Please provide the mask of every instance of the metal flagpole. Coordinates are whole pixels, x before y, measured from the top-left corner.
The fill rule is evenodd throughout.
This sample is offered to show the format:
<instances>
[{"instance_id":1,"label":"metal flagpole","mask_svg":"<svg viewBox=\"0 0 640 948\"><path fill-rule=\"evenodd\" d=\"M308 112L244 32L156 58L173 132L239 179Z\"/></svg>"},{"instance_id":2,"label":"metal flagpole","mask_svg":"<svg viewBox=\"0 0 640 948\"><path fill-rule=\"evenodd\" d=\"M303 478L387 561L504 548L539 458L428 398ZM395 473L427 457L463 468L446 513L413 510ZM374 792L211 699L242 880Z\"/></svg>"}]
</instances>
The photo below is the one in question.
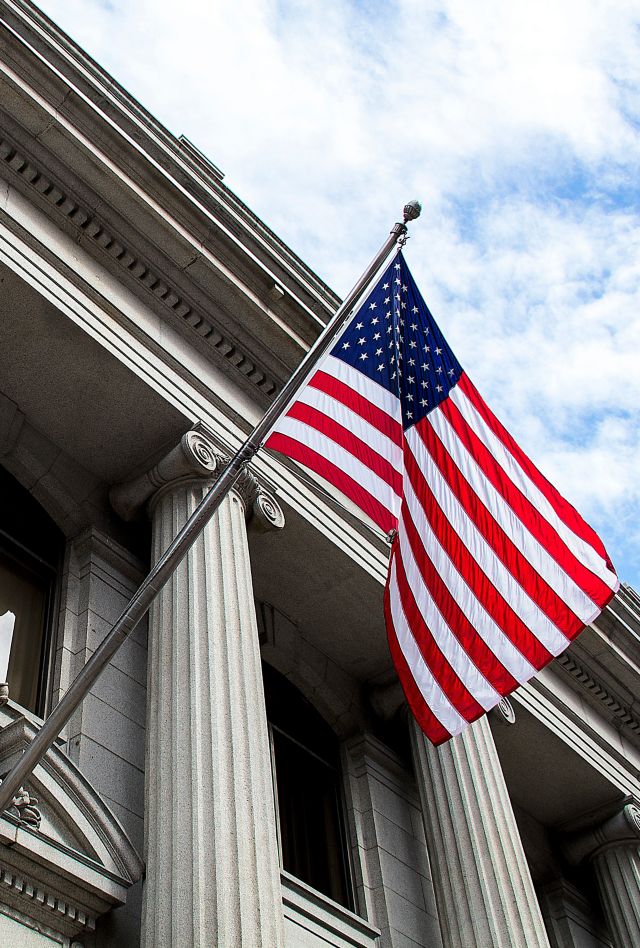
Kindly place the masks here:
<instances>
[{"instance_id":1,"label":"metal flagpole","mask_svg":"<svg viewBox=\"0 0 640 948\"><path fill-rule=\"evenodd\" d=\"M350 292L291 378L271 404L263 417L214 482L210 490L144 580L115 624L75 679L63 697L47 718L21 757L0 784L0 814L9 806L23 782L38 764L120 646L132 632L241 474L246 465L255 455L286 408L306 382L313 368L330 347L338 330L399 239L407 234L407 223L420 215L421 207L416 200L404 206L403 223L395 223L389 236L359 280Z\"/></svg>"}]
</instances>

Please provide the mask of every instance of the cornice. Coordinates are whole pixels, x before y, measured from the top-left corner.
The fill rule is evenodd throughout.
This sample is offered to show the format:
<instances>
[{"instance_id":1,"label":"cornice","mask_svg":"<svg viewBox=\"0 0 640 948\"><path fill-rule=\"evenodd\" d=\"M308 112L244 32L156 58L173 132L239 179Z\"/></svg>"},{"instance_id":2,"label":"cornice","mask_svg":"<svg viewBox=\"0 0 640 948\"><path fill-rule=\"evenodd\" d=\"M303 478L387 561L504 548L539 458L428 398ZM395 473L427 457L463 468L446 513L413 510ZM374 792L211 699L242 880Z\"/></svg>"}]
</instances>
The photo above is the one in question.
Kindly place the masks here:
<instances>
[{"instance_id":1,"label":"cornice","mask_svg":"<svg viewBox=\"0 0 640 948\"><path fill-rule=\"evenodd\" d=\"M640 720L622 700L614 696L596 676L594 672L585 665L581 664L571 652L566 652L557 657L556 661L569 676L586 692L593 703L601 706L606 715L610 716L611 720L618 728L630 731L640 739Z\"/></svg>"},{"instance_id":2,"label":"cornice","mask_svg":"<svg viewBox=\"0 0 640 948\"><path fill-rule=\"evenodd\" d=\"M47 67L59 78L67 82L94 107L95 114L107 118L134 142L141 144L143 152L160 164L178 183L194 193L200 184L199 195L208 192L218 199L245 230L245 234L263 244L270 254L281 256L304 284L308 292L331 310L340 302L330 288L259 218L222 181L224 174L184 136L177 138L166 129L109 74L29 0L0 0L0 20L13 34L14 42L19 41L41 57L43 69ZM70 108L71 102L59 103Z\"/></svg>"},{"instance_id":3,"label":"cornice","mask_svg":"<svg viewBox=\"0 0 640 948\"><path fill-rule=\"evenodd\" d=\"M140 290L162 304L173 317L203 340L220 356L254 386L267 396L275 394L278 388L276 381L260 368L256 361L240 348L237 343L197 307L160 275L135 251L129 248L104 225L97 214L57 184L50 175L26 156L7 136L3 134L0 138L0 166L4 166L28 188L38 195L82 236L94 244L97 249L107 254L129 278L136 282Z\"/></svg>"}]
</instances>

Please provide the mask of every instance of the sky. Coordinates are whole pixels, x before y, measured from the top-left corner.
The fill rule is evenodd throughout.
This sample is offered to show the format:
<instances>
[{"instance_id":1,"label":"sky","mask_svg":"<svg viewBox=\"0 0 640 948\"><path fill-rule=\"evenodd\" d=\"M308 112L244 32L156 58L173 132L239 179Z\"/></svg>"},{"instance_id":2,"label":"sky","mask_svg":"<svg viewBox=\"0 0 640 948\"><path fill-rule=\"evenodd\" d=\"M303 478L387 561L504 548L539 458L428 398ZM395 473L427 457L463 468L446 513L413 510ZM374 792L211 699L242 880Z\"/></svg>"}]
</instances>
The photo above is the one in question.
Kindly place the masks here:
<instances>
[{"instance_id":1,"label":"sky","mask_svg":"<svg viewBox=\"0 0 640 948\"><path fill-rule=\"evenodd\" d=\"M407 199L418 198L424 205L404 254L416 280L459 360L483 395L535 463L600 533L622 579L640 589L640 79L640 9L629 0L291 0L40 0L40 7L175 135L183 133L225 173L225 183L338 293L345 294L378 249Z\"/></svg>"}]
</instances>

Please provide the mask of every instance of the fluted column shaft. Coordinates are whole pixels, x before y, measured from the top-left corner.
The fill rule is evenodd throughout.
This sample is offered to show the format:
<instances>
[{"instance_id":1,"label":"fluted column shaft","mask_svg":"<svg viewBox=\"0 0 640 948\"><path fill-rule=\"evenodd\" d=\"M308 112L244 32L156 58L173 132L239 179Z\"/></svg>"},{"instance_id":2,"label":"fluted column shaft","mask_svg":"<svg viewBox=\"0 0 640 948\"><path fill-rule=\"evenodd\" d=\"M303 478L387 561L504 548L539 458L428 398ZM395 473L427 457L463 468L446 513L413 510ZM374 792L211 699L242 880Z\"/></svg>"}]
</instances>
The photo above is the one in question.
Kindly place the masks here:
<instances>
[{"instance_id":1,"label":"fluted column shaft","mask_svg":"<svg viewBox=\"0 0 640 948\"><path fill-rule=\"evenodd\" d=\"M444 745L434 748L412 721L412 741L415 770L421 798L433 878L445 948L550 948L488 720L483 717Z\"/></svg>"},{"instance_id":2,"label":"fluted column shaft","mask_svg":"<svg viewBox=\"0 0 640 948\"><path fill-rule=\"evenodd\" d=\"M636 847L615 847L602 852L593 859L593 865L604 913L616 948L628 948L628 946L640 946L640 850Z\"/></svg>"},{"instance_id":3,"label":"fluted column shaft","mask_svg":"<svg viewBox=\"0 0 640 948\"><path fill-rule=\"evenodd\" d=\"M566 857L575 865L585 862L590 863L593 869L603 910L615 948L628 948L640 946L640 808L635 802L626 800L620 808L601 823L568 836L563 843Z\"/></svg>"},{"instance_id":4,"label":"fluted column shaft","mask_svg":"<svg viewBox=\"0 0 640 948\"><path fill-rule=\"evenodd\" d=\"M149 706L147 736L146 811L146 853L147 867L142 948L237 948L279 948L283 943L283 922L267 727L243 501L237 493L230 493L151 608L149 634ZM159 491L153 506L153 554L157 559L202 498L208 485L202 481L183 479Z\"/></svg>"}]
</instances>

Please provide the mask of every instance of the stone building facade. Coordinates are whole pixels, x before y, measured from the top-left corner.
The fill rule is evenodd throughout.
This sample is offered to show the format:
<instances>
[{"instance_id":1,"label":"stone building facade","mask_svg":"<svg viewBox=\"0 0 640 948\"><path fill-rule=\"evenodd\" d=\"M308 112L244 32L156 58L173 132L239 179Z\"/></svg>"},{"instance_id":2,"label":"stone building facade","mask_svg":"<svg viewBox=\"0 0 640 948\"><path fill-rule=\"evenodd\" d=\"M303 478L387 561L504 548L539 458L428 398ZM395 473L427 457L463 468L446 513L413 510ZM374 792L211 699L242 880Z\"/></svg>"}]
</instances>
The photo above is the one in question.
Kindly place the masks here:
<instances>
[{"instance_id":1,"label":"stone building facade","mask_svg":"<svg viewBox=\"0 0 640 948\"><path fill-rule=\"evenodd\" d=\"M384 541L329 489L288 462L265 454L224 503L139 628L124 645L0 823L0 943L7 948L63 946L149 948L368 946L383 948L629 948L640 945L640 748L640 598L625 585L600 619L562 657L497 711L437 751L428 745L406 717L388 656L381 608L387 553ZM26 0L0 0L0 677L9 680L8 696L0 690L0 775L5 773L106 633L149 568L193 509L225 457L240 443L319 333L338 301L331 291L225 186L222 174L185 138L176 139Z\"/></svg>"}]
</instances>

